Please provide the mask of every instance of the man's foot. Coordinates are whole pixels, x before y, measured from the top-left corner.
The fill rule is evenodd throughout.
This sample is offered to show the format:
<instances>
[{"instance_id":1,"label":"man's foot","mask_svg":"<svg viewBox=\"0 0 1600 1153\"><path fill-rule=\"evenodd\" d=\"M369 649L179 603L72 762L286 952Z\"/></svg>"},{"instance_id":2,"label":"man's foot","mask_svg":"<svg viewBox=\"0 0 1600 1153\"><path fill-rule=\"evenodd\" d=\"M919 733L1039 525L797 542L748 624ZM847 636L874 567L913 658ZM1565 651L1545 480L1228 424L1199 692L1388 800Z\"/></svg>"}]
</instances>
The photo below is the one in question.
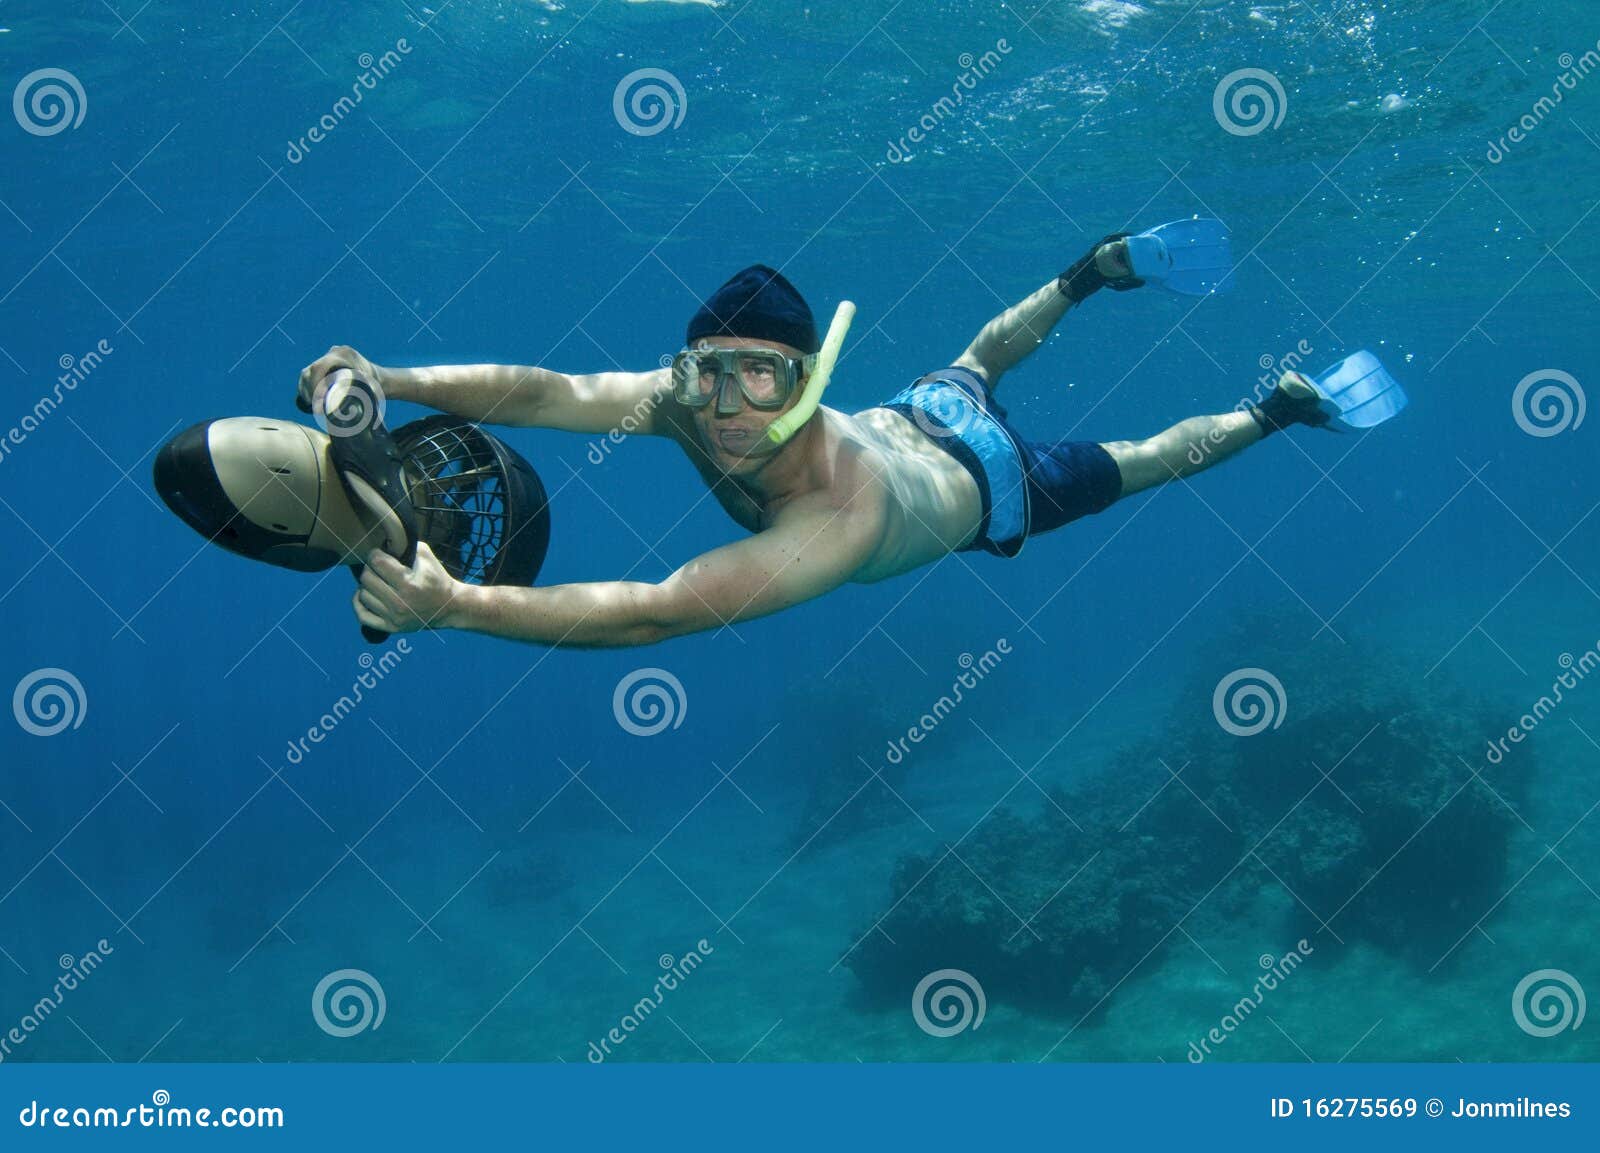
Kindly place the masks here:
<instances>
[{"instance_id":1,"label":"man's foot","mask_svg":"<svg viewBox=\"0 0 1600 1153\"><path fill-rule=\"evenodd\" d=\"M1264 436L1292 424L1302 424L1312 427L1326 427L1331 417L1321 407L1322 396L1309 379L1302 374L1293 371L1283 373L1273 392L1259 404L1249 404L1248 410L1261 429Z\"/></svg>"},{"instance_id":2,"label":"man's foot","mask_svg":"<svg viewBox=\"0 0 1600 1153\"><path fill-rule=\"evenodd\" d=\"M1117 291L1123 291L1142 286L1144 281L1133 276L1131 262L1126 243L1127 233L1116 233L1104 238L1058 277L1057 289L1075 305L1105 286Z\"/></svg>"},{"instance_id":3,"label":"man's foot","mask_svg":"<svg viewBox=\"0 0 1600 1153\"><path fill-rule=\"evenodd\" d=\"M1321 397L1315 387L1309 379L1299 372L1287 371L1282 374L1276 387L1295 399L1305 400Z\"/></svg>"},{"instance_id":4,"label":"man's foot","mask_svg":"<svg viewBox=\"0 0 1600 1153\"><path fill-rule=\"evenodd\" d=\"M1131 278L1133 274L1132 264L1126 239L1120 238L1104 242L1094 249L1095 262L1098 270L1107 283Z\"/></svg>"}]
</instances>

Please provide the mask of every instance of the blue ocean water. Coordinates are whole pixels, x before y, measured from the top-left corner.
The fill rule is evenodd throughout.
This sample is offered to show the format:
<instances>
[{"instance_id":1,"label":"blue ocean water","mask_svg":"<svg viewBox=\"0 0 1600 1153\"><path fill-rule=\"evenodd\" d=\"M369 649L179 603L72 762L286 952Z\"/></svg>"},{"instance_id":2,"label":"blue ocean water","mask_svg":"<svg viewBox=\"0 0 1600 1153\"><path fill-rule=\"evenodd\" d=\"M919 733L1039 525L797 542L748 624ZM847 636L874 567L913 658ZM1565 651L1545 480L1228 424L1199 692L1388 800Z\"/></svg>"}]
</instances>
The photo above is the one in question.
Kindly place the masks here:
<instances>
[{"instance_id":1,"label":"blue ocean water","mask_svg":"<svg viewBox=\"0 0 1600 1153\"><path fill-rule=\"evenodd\" d=\"M6 1060L822 1060L1173 1060L1253 1060L1594 1060L1596 1032L1579 1028L1600 910L1600 685L1583 682L1600 640L1600 560L1592 476L1600 241L1600 19L1578 1L970 4L420 3L156 5L0 3L0 74L16 96L0 128L0 500L12 542L0 555L13 717L0 730L0 1031ZM449 632L373 649L356 632L346 573L290 574L209 547L160 505L148 481L153 453L182 427L218 415L291 417L296 373L334 343L386 364L513 362L577 372L654 368L701 297L745 263L780 265L824 316L845 297L860 309L828 403L862 409L957 355L981 325L1111 231L1199 214L1229 223L1240 265L1234 291L1196 304L1150 290L1089 300L1002 387L1013 420L1033 438L1130 439L1235 403L1288 356L1318 369L1363 346L1380 355L1413 398L1401 418L1360 437L1291 430L1218 469L1033 541L1015 561L964 553L916 574L649 650L550 651ZM659 578L737 532L668 443L504 430L552 490L553 542L540 583ZM1212 688L1236 670L1268 671L1268 729L1213 708ZM1139 867L1098 874L1077 817ZM913 1005L920 977L949 969L966 997ZM616 692L645 669L664 728ZM1303 824L1324 803L1346 848Z\"/></svg>"}]
</instances>

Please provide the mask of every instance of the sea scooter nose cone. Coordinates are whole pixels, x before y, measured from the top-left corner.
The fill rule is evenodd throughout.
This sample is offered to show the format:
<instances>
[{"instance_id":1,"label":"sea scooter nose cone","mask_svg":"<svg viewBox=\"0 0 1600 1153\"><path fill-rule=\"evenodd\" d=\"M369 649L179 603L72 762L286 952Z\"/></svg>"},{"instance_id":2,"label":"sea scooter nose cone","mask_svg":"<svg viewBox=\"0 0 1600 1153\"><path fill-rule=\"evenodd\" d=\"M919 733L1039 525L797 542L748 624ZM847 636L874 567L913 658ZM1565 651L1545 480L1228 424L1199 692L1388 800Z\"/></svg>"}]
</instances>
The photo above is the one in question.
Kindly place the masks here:
<instances>
[{"instance_id":1,"label":"sea scooter nose cone","mask_svg":"<svg viewBox=\"0 0 1600 1153\"><path fill-rule=\"evenodd\" d=\"M320 472L316 450L304 429L294 423L249 417L203 421L178 434L155 455L153 485L170 510L203 537L235 553L297 571L319 571L339 562L339 554L310 541L318 520Z\"/></svg>"},{"instance_id":2,"label":"sea scooter nose cone","mask_svg":"<svg viewBox=\"0 0 1600 1153\"><path fill-rule=\"evenodd\" d=\"M156 455L153 467L154 487L166 505L186 523L207 538L215 538L237 511L229 506L224 512L223 505L226 500L211 460L207 434L213 421L204 421L192 426L169 441Z\"/></svg>"}]
</instances>

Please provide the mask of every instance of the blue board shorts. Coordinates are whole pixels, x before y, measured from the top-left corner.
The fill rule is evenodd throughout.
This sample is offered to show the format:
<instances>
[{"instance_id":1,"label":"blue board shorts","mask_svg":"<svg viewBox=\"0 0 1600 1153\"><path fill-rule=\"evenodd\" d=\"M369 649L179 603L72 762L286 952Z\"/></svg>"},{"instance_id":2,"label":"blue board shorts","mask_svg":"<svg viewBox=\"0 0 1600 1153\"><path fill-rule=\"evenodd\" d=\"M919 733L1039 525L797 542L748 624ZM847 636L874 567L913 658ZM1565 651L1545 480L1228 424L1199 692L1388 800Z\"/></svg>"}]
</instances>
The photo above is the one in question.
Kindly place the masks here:
<instances>
[{"instance_id":1,"label":"blue board shorts","mask_svg":"<svg viewBox=\"0 0 1600 1153\"><path fill-rule=\"evenodd\" d=\"M1085 441L1029 442L1009 425L1005 413L982 378L968 369L953 366L925 375L881 405L905 417L967 469L977 483L982 499L982 518L976 536L959 551L981 550L1009 558L1018 554L1029 536L1048 531L1106 508L1121 496L1122 480L1118 466L1101 444Z\"/></svg>"}]
</instances>

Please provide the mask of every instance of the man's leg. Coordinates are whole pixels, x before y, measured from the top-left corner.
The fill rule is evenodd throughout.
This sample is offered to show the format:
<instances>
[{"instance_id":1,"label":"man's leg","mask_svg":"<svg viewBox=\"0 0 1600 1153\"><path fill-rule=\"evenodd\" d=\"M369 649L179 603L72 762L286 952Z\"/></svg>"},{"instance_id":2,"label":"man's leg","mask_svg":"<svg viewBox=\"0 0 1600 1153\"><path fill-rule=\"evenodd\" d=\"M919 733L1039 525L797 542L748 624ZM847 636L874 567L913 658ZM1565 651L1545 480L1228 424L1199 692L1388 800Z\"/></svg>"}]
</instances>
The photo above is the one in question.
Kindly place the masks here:
<instances>
[{"instance_id":1,"label":"man's leg","mask_svg":"<svg viewBox=\"0 0 1600 1153\"><path fill-rule=\"evenodd\" d=\"M1328 419L1318 406L1319 396L1303 375L1285 372L1274 392L1258 405L1227 413L1189 418L1145 440L1109 442L1102 445L1118 466L1123 481L1122 496L1204 471L1263 439L1266 435L1290 424L1325 425Z\"/></svg>"},{"instance_id":2,"label":"man's leg","mask_svg":"<svg viewBox=\"0 0 1600 1153\"><path fill-rule=\"evenodd\" d=\"M1189 418L1147 439L1104 443L1103 447L1116 463L1122 477L1122 496L1126 496L1172 480L1193 475L1217 464L1263 438L1264 432L1249 412L1234 411L1227 413Z\"/></svg>"},{"instance_id":3,"label":"man's leg","mask_svg":"<svg viewBox=\"0 0 1600 1153\"><path fill-rule=\"evenodd\" d=\"M982 375L991 389L997 386L999 378L1036 349L1069 309L1107 280L1131 276L1124 243L1108 238L1060 277L1048 283L988 322L954 364Z\"/></svg>"}]
</instances>

